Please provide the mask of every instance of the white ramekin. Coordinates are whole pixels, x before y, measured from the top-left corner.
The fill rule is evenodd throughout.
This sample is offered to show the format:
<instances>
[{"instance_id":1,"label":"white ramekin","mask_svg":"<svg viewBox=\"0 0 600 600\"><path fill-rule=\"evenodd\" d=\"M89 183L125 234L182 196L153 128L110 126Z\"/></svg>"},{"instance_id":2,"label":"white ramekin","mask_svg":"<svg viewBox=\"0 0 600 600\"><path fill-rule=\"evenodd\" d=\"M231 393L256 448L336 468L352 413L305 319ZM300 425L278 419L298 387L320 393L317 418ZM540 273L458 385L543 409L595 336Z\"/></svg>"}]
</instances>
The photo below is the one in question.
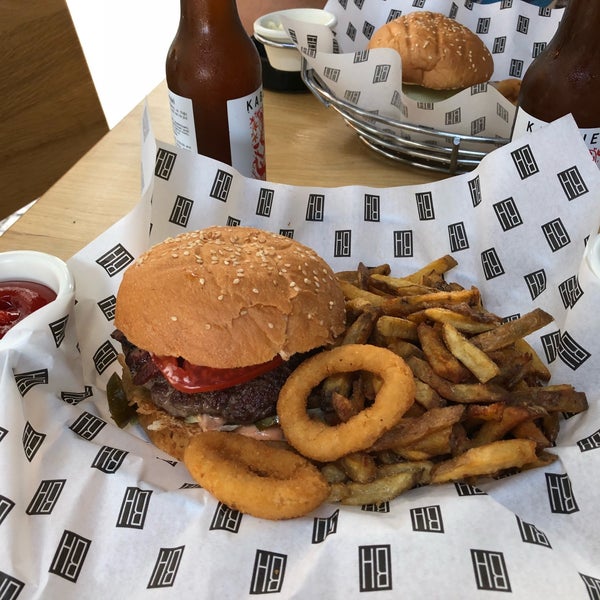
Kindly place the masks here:
<instances>
[{"instance_id":1,"label":"white ramekin","mask_svg":"<svg viewBox=\"0 0 600 600\"><path fill-rule=\"evenodd\" d=\"M19 250L0 253L0 281L16 280L25 281L32 281L46 285L54 291L58 297L69 296L74 293L75 286L73 277L64 261L52 255L37 251Z\"/></svg>"},{"instance_id":2,"label":"white ramekin","mask_svg":"<svg viewBox=\"0 0 600 600\"><path fill-rule=\"evenodd\" d=\"M296 20L323 25L333 28L337 22L337 17L331 13L321 9L298 8L272 12L257 18L253 26L255 39L264 45L269 62L273 68L283 71L301 71L301 55L289 36L281 20L282 16Z\"/></svg>"}]
</instances>

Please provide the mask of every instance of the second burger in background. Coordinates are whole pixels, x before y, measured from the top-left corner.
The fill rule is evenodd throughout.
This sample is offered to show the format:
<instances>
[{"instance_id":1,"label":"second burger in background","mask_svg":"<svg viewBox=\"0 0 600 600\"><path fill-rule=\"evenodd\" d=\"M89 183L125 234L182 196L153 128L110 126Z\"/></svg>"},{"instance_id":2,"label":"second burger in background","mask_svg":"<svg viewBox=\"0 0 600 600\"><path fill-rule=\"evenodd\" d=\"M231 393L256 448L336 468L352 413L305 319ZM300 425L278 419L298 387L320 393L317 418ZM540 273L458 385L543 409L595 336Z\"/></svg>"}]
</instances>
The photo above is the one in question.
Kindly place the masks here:
<instances>
[{"instance_id":1,"label":"second burger in background","mask_svg":"<svg viewBox=\"0 0 600 600\"><path fill-rule=\"evenodd\" d=\"M123 386L129 403L136 406L139 422L155 445L180 460L191 435L209 429L234 429L239 432L256 433L255 423L275 415L279 390L295 366L294 357L331 344L345 329L344 296L330 267L311 249L285 236L247 227L212 227L204 230L185 233L157 244L140 257L125 273L117 295L114 338L121 343L124 357Z\"/></svg>"},{"instance_id":2,"label":"second burger in background","mask_svg":"<svg viewBox=\"0 0 600 600\"><path fill-rule=\"evenodd\" d=\"M472 31L455 20L438 13L427 11L417 11L402 16L387 23L375 31L368 45L368 49L383 48L392 48L400 54L402 61L403 92L416 100L434 102L442 100L468 87L489 81L494 70L493 58L483 41Z\"/></svg>"}]
</instances>

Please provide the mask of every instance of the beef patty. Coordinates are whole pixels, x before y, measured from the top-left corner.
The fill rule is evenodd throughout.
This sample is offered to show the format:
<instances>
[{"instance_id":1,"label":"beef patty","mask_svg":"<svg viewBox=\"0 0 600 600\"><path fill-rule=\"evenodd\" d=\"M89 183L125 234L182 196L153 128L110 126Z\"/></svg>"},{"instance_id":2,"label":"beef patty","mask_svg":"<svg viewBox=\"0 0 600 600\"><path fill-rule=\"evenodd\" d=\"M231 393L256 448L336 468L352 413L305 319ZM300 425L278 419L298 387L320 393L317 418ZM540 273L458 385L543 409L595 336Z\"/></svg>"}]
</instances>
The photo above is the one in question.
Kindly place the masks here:
<instances>
[{"instance_id":1,"label":"beef patty","mask_svg":"<svg viewBox=\"0 0 600 600\"><path fill-rule=\"evenodd\" d=\"M121 344L126 363L131 373L134 384L146 387L150 392L152 400L157 406L174 416L183 418L204 414L223 418L226 424L235 424L244 425L253 423L276 414L276 405L280 389L300 359L282 363L278 367L247 382L222 390L186 394L172 387L152 360L150 353L131 344L120 330L115 330L111 336Z\"/></svg>"}]
</instances>

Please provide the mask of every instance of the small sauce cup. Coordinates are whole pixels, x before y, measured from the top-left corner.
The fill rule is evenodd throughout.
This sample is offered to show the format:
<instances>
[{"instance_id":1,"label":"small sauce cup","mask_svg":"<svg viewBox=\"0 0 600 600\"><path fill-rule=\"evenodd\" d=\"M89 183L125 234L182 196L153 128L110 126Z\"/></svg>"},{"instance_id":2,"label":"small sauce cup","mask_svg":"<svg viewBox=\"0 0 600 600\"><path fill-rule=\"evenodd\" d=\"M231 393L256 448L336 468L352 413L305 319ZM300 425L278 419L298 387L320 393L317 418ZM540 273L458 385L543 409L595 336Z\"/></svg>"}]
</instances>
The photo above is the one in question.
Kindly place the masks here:
<instances>
[{"instance_id":1,"label":"small sauce cup","mask_svg":"<svg viewBox=\"0 0 600 600\"><path fill-rule=\"evenodd\" d=\"M289 36L281 20L282 16L301 21L323 25L333 28L337 22L337 17L331 13L322 9L298 8L272 12L258 18L253 25L255 39L264 45L269 62L273 68L282 71L292 72L301 70L301 54Z\"/></svg>"},{"instance_id":2,"label":"small sauce cup","mask_svg":"<svg viewBox=\"0 0 600 600\"><path fill-rule=\"evenodd\" d=\"M28 288L27 281L48 287L57 296L48 303L49 304L59 301L65 303L73 297L75 289L74 279L67 266L63 261L52 255L35 251L11 251L0 253L0 288L3 282L25 282L24 288ZM17 320L8 328L4 328L4 334L9 333L12 329L27 321L36 312L45 306L41 306L32 312ZM13 314L17 311L11 308L7 302L0 309L7 312L0 317L10 321L9 313ZM28 310L23 303L17 302L17 309Z\"/></svg>"}]
</instances>

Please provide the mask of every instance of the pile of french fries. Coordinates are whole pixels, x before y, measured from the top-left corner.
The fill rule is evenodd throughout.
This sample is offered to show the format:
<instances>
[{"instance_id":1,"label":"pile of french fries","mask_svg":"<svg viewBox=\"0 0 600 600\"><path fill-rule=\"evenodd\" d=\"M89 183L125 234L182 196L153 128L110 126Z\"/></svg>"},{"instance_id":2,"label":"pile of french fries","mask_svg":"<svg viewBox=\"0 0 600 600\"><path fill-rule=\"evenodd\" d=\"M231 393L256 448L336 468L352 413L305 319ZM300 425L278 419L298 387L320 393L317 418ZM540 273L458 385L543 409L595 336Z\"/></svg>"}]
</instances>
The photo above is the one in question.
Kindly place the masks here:
<instances>
[{"instance_id":1,"label":"pile of french fries","mask_svg":"<svg viewBox=\"0 0 600 600\"><path fill-rule=\"evenodd\" d=\"M547 450L555 444L562 413L579 413L587 408L586 396L569 385L547 385L551 373L524 337L552 322L552 316L538 309L506 322L484 308L479 290L475 287L468 289L446 281L447 272L458 263L450 256L443 256L418 271L402 277L391 277L388 264L369 268L360 264L356 270L336 274L346 296L348 328L340 343L364 343L386 347L404 358L414 374L417 392L414 405L397 426L388 431L368 450L357 452L320 467L331 486L330 501L353 505L380 504L415 486L455 481L475 482L480 477L496 477L549 464L557 457ZM332 424L347 421L373 400L380 384L373 375L363 374L333 374L323 382L320 401Z\"/></svg>"}]
</instances>

